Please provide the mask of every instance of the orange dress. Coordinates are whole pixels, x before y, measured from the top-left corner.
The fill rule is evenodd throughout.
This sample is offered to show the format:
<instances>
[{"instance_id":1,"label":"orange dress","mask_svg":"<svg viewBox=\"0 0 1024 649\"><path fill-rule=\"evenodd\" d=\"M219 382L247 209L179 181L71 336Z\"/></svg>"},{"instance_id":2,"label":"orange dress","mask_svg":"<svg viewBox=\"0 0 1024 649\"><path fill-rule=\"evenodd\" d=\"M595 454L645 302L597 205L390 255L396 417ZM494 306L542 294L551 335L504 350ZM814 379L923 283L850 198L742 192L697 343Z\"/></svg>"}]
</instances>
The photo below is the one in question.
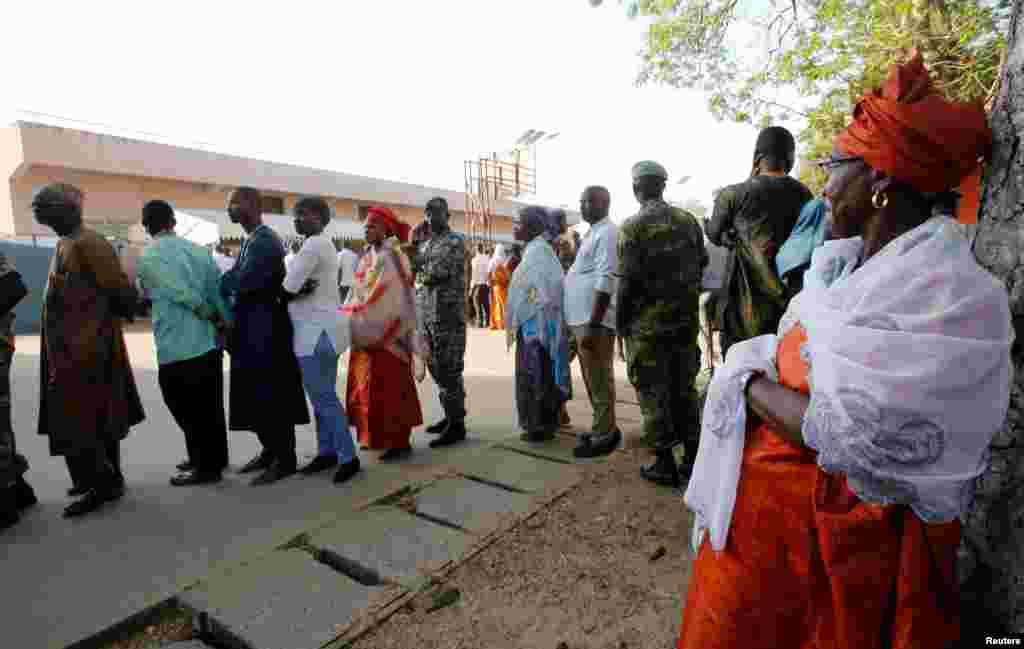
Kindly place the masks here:
<instances>
[{"instance_id":1,"label":"orange dress","mask_svg":"<svg viewBox=\"0 0 1024 649\"><path fill-rule=\"evenodd\" d=\"M960 532L959 521L933 525L922 522L907 506L880 506L862 502L848 487L844 475L829 475L817 468L815 451L794 446L763 423L748 429L735 505L725 548L716 554L705 539L695 562L685 605L677 649L870 649L874 648L913 649L943 648L959 637L959 596L954 567ZM776 354L781 383L808 394L808 367L798 352L807 335L798 325L784 337Z\"/></svg>"},{"instance_id":2,"label":"orange dress","mask_svg":"<svg viewBox=\"0 0 1024 649\"><path fill-rule=\"evenodd\" d=\"M505 312L509 285L511 277L511 272L505 264L499 264L492 274L492 287L490 328L493 330L504 330L505 326Z\"/></svg>"}]
</instances>

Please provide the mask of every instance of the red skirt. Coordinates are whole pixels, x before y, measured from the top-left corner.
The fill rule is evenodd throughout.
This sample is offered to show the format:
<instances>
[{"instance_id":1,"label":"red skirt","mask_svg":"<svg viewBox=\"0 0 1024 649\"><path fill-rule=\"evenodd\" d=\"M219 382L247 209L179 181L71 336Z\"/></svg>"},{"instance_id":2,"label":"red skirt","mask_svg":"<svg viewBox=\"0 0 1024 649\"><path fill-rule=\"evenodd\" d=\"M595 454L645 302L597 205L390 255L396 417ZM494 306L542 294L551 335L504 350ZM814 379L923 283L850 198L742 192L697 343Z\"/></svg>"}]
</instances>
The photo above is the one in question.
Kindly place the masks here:
<instances>
[{"instance_id":1,"label":"red skirt","mask_svg":"<svg viewBox=\"0 0 1024 649\"><path fill-rule=\"evenodd\" d=\"M347 393L347 413L350 423L357 428L359 444L375 451L409 446L412 428L423 424L421 408L411 366L405 363L389 351L351 351L350 356Z\"/></svg>"}]
</instances>

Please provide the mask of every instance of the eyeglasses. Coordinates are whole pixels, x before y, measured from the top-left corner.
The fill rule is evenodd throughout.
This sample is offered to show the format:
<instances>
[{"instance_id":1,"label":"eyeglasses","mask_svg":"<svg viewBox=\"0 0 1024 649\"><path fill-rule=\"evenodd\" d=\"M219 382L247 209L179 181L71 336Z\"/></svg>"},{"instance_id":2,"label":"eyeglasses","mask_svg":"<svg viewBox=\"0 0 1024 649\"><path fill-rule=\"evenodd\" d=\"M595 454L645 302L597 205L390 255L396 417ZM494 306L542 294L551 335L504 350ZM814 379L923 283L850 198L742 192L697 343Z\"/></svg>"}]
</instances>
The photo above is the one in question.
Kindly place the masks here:
<instances>
[{"instance_id":1,"label":"eyeglasses","mask_svg":"<svg viewBox=\"0 0 1024 649\"><path fill-rule=\"evenodd\" d=\"M846 157L832 157L818 161L815 164L824 170L831 171L844 164L860 161L862 161L862 158L854 156L848 156Z\"/></svg>"}]
</instances>

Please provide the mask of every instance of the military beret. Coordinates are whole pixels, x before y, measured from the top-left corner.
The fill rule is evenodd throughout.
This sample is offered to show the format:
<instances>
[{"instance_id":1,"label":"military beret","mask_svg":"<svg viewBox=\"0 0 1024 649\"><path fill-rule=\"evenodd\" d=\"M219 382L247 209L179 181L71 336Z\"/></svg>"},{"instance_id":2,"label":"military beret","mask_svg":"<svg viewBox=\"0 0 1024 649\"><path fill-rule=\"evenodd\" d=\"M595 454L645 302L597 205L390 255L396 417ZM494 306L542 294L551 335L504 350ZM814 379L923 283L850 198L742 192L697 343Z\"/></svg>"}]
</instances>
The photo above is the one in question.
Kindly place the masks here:
<instances>
[{"instance_id":1,"label":"military beret","mask_svg":"<svg viewBox=\"0 0 1024 649\"><path fill-rule=\"evenodd\" d=\"M636 163L632 168L632 179L636 180L642 177L649 176L653 176L658 177L664 180L668 180L668 174L664 167L660 164L653 161L647 160Z\"/></svg>"},{"instance_id":2,"label":"military beret","mask_svg":"<svg viewBox=\"0 0 1024 649\"><path fill-rule=\"evenodd\" d=\"M31 205L60 204L66 205L68 204L81 206L82 200L82 192L78 188L68 184L62 183L52 183L42 188L34 197Z\"/></svg>"}]
</instances>

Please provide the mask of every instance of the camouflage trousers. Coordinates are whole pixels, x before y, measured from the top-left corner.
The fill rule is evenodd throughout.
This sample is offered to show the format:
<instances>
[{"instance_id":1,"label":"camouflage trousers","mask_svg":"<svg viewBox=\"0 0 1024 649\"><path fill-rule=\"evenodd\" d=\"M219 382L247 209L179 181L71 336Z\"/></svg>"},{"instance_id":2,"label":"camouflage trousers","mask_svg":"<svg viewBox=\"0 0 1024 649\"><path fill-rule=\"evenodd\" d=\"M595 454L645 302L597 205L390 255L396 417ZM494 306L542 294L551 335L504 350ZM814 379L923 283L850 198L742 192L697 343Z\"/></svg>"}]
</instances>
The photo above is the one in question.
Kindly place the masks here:
<instances>
[{"instance_id":1,"label":"camouflage trousers","mask_svg":"<svg viewBox=\"0 0 1024 649\"><path fill-rule=\"evenodd\" d=\"M11 387L10 376L13 351L10 346L0 343L0 488L5 488L13 486L19 477L27 470L28 466L26 459L17 452L12 424L11 411Z\"/></svg>"},{"instance_id":2,"label":"camouflage trousers","mask_svg":"<svg viewBox=\"0 0 1024 649\"><path fill-rule=\"evenodd\" d=\"M439 398L446 417L449 421L460 422L464 420L466 415L465 400L466 399L463 376L467 331L466 322L451 322L423 323L421 330L431 350L427 364L428 369L439 390Z\"/></svg>"},{"instance_id":3,"label":"camouflage trousers","mask_svg":"<svg viewBox=\"0 0 1024 649\"><path fill-rule=\"evenodd\" d=\"M667 451L682 442L689 460L695 458L699 440L699 409L695 381L701 365L701 353L696 340L697 330L695 326L673 335L631 335L625 338L628 377L637 392L643 419L644 439L657 451Z\"/></svg>"}]
</instances>

